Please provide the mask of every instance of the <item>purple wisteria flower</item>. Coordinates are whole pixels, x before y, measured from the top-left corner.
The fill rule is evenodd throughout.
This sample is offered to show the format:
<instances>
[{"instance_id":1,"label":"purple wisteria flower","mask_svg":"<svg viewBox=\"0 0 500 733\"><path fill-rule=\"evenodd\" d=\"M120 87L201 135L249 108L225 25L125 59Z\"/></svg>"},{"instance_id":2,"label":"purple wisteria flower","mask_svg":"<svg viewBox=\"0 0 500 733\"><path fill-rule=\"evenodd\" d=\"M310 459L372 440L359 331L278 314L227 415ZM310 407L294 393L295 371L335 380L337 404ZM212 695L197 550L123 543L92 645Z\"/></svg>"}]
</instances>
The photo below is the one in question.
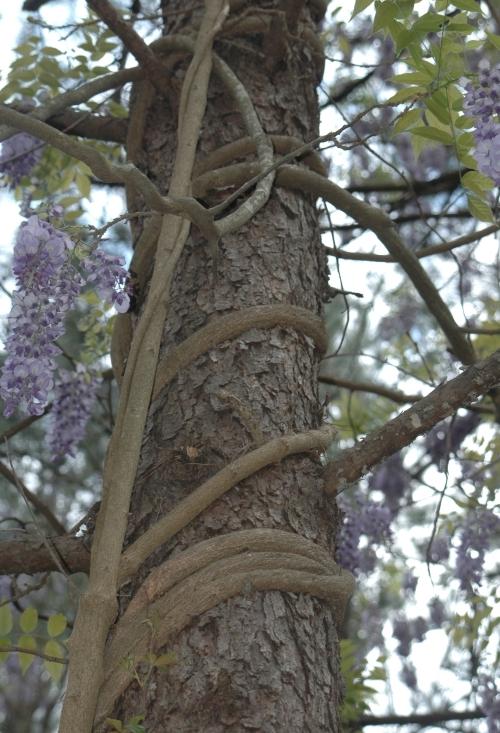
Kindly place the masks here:
<instances>
[{"instance_id":1,"label":"purple wisteria flower","mask_svg":"<svg viewBox=\"0 0 500 733\"><path fill-rule=\"evenodd\" d=\"M33 416L42 414L49 398L49 393L53 385L53 373L56 367L55 357L61 352L53 342L64 333L64 318L79 292L83 282L78 272L68 261L67 252L73 245L67 236L36 216L32 217L20 227L14 249L13 269L16 280L16 289L12 298L12 307L8 319L9 327L5 346L7 354L0 379L0 395L5 402L4 414L10 417L18 406Z\"/></svg>"},{"instance_id":2,"label":"purple wisteria flower","mask_svg":"<svg viewBox=\"0 0 500 733\"><path fill-rule=\"evenodd\" d=\"M443 625L446 619L445 607L442 601L437 597L435 597L430 600L429 605L429 616L430 624L432 628L442 628Z\"/></svg>"},{"instance_id":3,"label":"purple wisteria flower","mask_svg":"<svg viewBox=\"0 0 500 733\"><path fill-rule=\"evenodd\" d=\"M341 529L337 551L337 561L345 568L352 571L370 572L375 564L375 554L371 545L381 544L391 539L391 532L390 525L394 516L392 511L385 505L376 503L367 499L361 499L357 498L352 504L340 501L339 504L344 515L344 523ZM360 548L360 540L363 535L370 541L367 547Z\"/></svg>"},{"instance_id":4,"label":"purple wisteria flower","mask_svg":"<svg viewBox=\"0 0 500 733\"><path fill-rule=\"evenodd\" d=\"M479 170L493 180L496 185L500 185L500 65L497 65L492 69L487 61L482 60L479 65L478 79L476 85L465 79L465 87L464 112L475 119L476 127L474 132L475 142L475 155Z\"/></svg>"},{"instance_id":5,"label":"purple wisteria flower","mask_svg":"<svg viewBox=\"0 0 500 733\"><path fill-rule=\"evenodd\" d=\"M68 235L33 214L19 229L14 250L13 271L16 281L16 289L12 298L12 308L8 318L8 335L5 343L7 355L0 378L0 397L5 401L4 414L10 417L17 407L32 415L42 415L54 384L55 358L61 351L54 343L64 332L65 316L72 307L86 282L73 263L78 261L72 257L74 245ZM92 250L83 261L83 269L87 274L87 281L106 302L114 305L119 312L127 311L130 302L126 271L122 266L121 258L111 256L101 250Z\"/></svg>"},{"instance_id":6,"label":"purple wisteria flower","mask_svg":"<svg viewBox=\"0 0 500 733\"><path fill-rule=\"evenodd\" d=\"M87 273L87 282L95 289L97 293L104 301L112 304L120 314L128 311L130 304L130 296L128 290L127 273L123 266L123 259L109 254L100 249L96 249L83 261L83 266Z\"/></svg>"},{"instance_id":7,"label":"purple wisteria flower","mask_svg":"<svg viewBox=\"0 0 500 733\"><path fill-rule=\"evenodd\" d=\"M8 176L10 180L11 187L14 188L18 185L22 177L30 174L32 170L38 163L43 153L43 146L39 140L28 134L23 132L14 135L3 142L0 154L0 171Z\"/></svg>"},{"instance_id":8,"label":"purple wisteria flower","mask_svg":"<svg viewBox=\"0 0 500 733\"><path fill-rule=\"evenodd\" d=\"M396 618L393 622L393 636L398 642L397 653L404 657L410 656L411 644L414 641L421 642L429 628L426 620L422 617L418 617L412 620L407 620L403 618Z\"/></svg>"},{"instance_id":9,"label":"purple wisteria flower","mask_svg":"<svg viewBox=\"0 0 500 733\"><path fill-rule=\"evenodd\" d=\"M492 537L500 531L500 518L487 509L481 508L469 513L460 532L460 544L457 551L455 574L460 581L460 587L464 590L469 591L472 585L480 584L482 577L485 554L489 548Z\"/></svg>"},{"instance_id":10,"label":"purple wisteria flower","mask_svg":"<svg viewBox=\"0 0 500 733\"><path fill-rule=\"evenodd\" d=\"M378 490L384 494L388 505L391 510L396 511L405 492L409 485L410 477L403 465L402 457L400 452L391 456L380 465L375 470L368 479L368 485L371 490Z\"/></svg>"},{"instance_id":11,"label":"purple wisteria flower","mask_svg":"<svg viewBox=\"0 0 500 733\"><path fill-rule=\"evenodd\" d=\"M445 561L449 558L450 548L450 541L448 536L444 534L440 534L433 539L432 544L430 548L428 560L433 563L440 563Z\"/></svg>"},{"instance_id":12,"label":"purple wisteria flower","mask_svg":"<svg viewBox=\"0 0 500 733\"><path fill-rule=\"evenodd\" d=\"M404 684L408 687L413 690L417 690L417 679L415 667L407 662L403 664L400 676Z\"/></svg>"},{"instance_id":13,"label":"purple wisteria flower","mask_svg":"<svg viewBox=\"0 0 500 733\"><path fill-rule=\"evenodd\" d=\"M457 454L463 442L468 435L472 433L481 422L481 416L477 413L470 411L462 416L458 416L451 420L446 420L439 423L430 430L425 439L425 448L435 464L439 466L441 461L445 460L450 453Z\"/></svg>"},{"instance_id":14,"label":"purple wisteria flower","mask_svg":"<svg viewBox=\"0 0 500 733\"><path fill-rule=\"evenodd\" d=\"M50 429L47 434L47 442L53 459L57 460L69 456L74 456L76 447L84 437L87 423L90 416L101 379L96 375L86 371L80 366L74 371L61 371L59 379L54 389L53 404L50 417Z\"/></svg>"}]
</instances>

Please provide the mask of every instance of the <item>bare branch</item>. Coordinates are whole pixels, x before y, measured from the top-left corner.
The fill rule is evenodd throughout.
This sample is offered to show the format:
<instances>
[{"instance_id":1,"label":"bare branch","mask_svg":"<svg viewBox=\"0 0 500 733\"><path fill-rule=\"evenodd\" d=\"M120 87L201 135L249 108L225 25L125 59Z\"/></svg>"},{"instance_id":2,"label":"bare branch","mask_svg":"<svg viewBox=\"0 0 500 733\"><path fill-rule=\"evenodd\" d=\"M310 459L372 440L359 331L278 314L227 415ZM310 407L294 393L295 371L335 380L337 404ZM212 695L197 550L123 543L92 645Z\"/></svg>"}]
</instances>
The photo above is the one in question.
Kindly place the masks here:
<instances>
[{"instance_id":1,"label":"bare branch","mask_svg":"<svg viewBox=\"0 0 500 733\"><path fill-rule=\"evenodd\" d=\"M422 726L433 725L437 723L458 720L467 720L480 719L486 717L485 713L478 709L467 711L436 711L422 714L400 715L395 714L382 716L364 716L349 723L348 728L355 730L365 726L388 725L400 726L412 724Z\"/></svg>"},{"instance_id":2,"label":"bare branch","mask_svg":"<svg viewBox=\"0 0 500 733\"><path fill-rule=\"evenodd\" d=\"M416 257L420 259L434 255L444 253L479 240L486 236L493 234L499 230L499 225L494 224L484 228L462 236L448 242L423 248L418 250L414 253ZM327 254L341 259L393 263L397 260L389 255L381 255L369 253L352 252L334 247L324 247Z\"/></svg>"},{"instance_id":3,"label":"bare branch","mask_svg":"<svg viewBox=\"0 0 500 733\"><path fill-rule=\"evenodd\" d=\"M15 539L11 538L13 533L8 530L1 530L0 535L0 573L5 574L32 574L49 571L60 570L53 556L41 541L39 537L28 532L15 531ZM52 537L48 539L64 566L70 573L88 572L90 557L90 553L86 546L83 538L65 535L65 536Z\"/></svg>"},{"instance_id":4,"label":"bare branch","mask_svg":"<svg viewBox=\"0 0 500 733\"><path fill-rule=\"evenodd\" d=\"M436 424L453 413L460 407L466 406L500 384L500 350L497 350L492 356L471 366L461 374L436 388L410 408L368 435L352 447L342 451L328 465L325 471L325 491L329 494L339 493L365 474L379 462L410 444L417 437L425 433Z\"/></svg>"},{"instance_id":5,"label":"bare branch","mask_svg":"<svg viewBox=\"0 0 500 733\"><path fill-rule=\"evenodd\" d=\"M391 219L382 211L365 203L332 182L308 170L293 166L282 166L277 175L277 180L288 187L309 191L323 197L339 209L355 219L358 223L374 232L390 253L406 272L414 286L441 327L448 340L455 355L465 364L473 363L475 359L473 348L458 326L435 286L415 255L403 243Z\"/></svg>"},{"instance_id":6,"label":"bare branch","mask_svg":"<svg viewBox=\"0 0 500 733\"><path fill-rule=\"evenodd\" d=\"M166 90L167 82L167 72L162 63L151 49L137 33L129 23L123 19L114 7L106 0L87 0L87 4L122 41L127 49L137 60L151 82L161 94Z\"/></svg>"},{"instance_id":7,"label":"bare branch","mask_svg":"<svg viewBox=\"0 0 500 733\"><path fill-rule=\"evenodd\" d=\"M15 652L33 655L51 662L59 663L65 665L67 664L67 659L62 657L53 656L37 650L21 646L13 645L6 645L2 644L0 647L2 653Z\"/></svg>"},{"instance_id":8,"label":"bare branch","mask_svg":"<svg viewBox=\"0 0 500 733\"><path fill-rule=\"evenodd\" d=\"M76 110L69 109L47 119L48 124L59 130L70 134L92 139L121 143L125 142L128 120L111 116L97 115L86 113Z\"/></svg>"},{"instance_id":9,"label":"bare branch","mask_svg":"<svg viewBox=\"0 0 500 733\"><path fill-rule=\"evenodd\" d=\"M42 516L44 516L52 528L60 535L65 533L66 529L49 508L35 493L31 492L14 472L10 469L0 460L0 472L22 495Z\"/></svg>"},{"instance_id":10,"label":"bare branch","mask_svg":"<svg viewBox=\"0 0 500 733\"><path fill-rule=\"evenodd\" d=\"M370 382L356 382L338 377L329 375L320 375L319 381L323 383L355 391L361 391L379 395L387 398L399 404L406 404L415 402L422 398L422 395L418 394L409 395L399 391L390 389Z\"/></svg>"}]
</instances>

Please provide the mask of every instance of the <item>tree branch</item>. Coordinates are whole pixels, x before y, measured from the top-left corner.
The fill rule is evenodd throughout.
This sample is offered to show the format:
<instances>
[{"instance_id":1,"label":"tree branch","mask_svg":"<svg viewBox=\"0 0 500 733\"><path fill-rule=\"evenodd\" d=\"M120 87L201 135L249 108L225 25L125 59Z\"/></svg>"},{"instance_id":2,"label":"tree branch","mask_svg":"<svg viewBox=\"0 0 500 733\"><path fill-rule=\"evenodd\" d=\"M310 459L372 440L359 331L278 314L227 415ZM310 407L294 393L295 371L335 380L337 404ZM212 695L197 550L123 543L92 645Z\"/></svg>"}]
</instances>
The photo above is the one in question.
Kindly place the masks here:
<instances>
[{"instance_id":1,"label":"tree branch","mask_svg":"<svg viewBox=\"0 0 500 733\"><path fill-rule=\"evenodd\" d=\"M0 647L1 652L4 653L14 652L28 654L44 659L51 662L59 663L65 665L67 664L67 659L62 657L53 656L37 650L15 645L3 645L3 643Z\"/></svg>"},{"instance_id":2,"label":"tree branch","mask_svg":"<svg viewBox=\"0 0 500 733\"><path fill-rule=\"evenodd\" d=\"M56 563L53 555L39 537L28 532L1 530L0 535L0 574L33 574L61 569ZM47 539L64 566L70 573L88 572L90 559L90 553L83 538L66 535L48 538ZM15 534L15 538L11 539L11 534ZM3 539L4 534L7 539Z\"/></svg>"},{"instance_id":3,"label":"tree branch","mask_svg":"<svg viewBox=\"0 0 500 733\"><path fill-rule=\"evenodd\" d=\"M83 103L96 95L142 78L145 73L138 67L111 73L81 84L73 89L56 96L45 105L36 108L29 112L29 116L40 121L44 121L60 113L69 107ZM4 124L0 126L0 142L20 131L14 126Z\"/></svg>"},{"instance_id":4,"label":"tree branch","mask_svg":"<svg viewBox=\"0 0 500 733\"><path fill-rule=\"evenodd\" d=\"M368 472L372 467L409 444L417 437L425 433L440 421L454 413L460 407L466 406L500 384L500 350L497 350L492 356L471 366L460 375L441 385L419 401L413 406L368 435L352 447L342 451L327 466L325 472L325 491L329 494L339 493Z\"/></svg>"},{"instance_id":5,"label":"tree branch","mask_svg":"<svg viewBox=\"0 0 500 733\"><path fill-rule=\"evenodd\" d=\"M448 242L419 249L414 254L419 259L447 252L459 247L479 240L486 236L496 233L499 229L499 225L494 224L479 230L462 236ZM381 255L369 253L352 252L334 247L324 247L327 254L341 259L393 263L397 261L395 258L389 255Z\"/></svg>"},{"instance_id":6,"label":"tree branch","mask_svg":"<svg viewBox=\"0 0 500 733\"><path fill-rule=\"evenodd\" d=\"M432 725L441 722L460 720L467 720L480 719L486 717L484 712L478 709L469 711L459 711L455 712L446 710L422 714L401 715L369 716L364 716L349 723L348 727L356 731L360 727L382 725L395 725L399 726L413 724L424 726Z\"/></svg>"},{"instance_id":7,"label":"tree branch","mask_svg":"<svg viewBox=\"0 0 500 733\"><path fill-rule=\"evenodd\" d=\"M421 195L433 195L440 192L453 190L461 185L461 175L467 171L451 171L430 180L415 180L411 182L411 189L411 193ZM350 192L353 193L391 192L410 192L410 187L405 183L399 183L395 181L391 181L384 183L365 183L353 184L345 188Z\"/></svg>"},{"instance_id":8,"label":"tree branch","mask_svg":"<svg viewBox=\"0 0 500 733\"><path fill-rule=\"evenodd\" d=\"M361 391L379 395L387 398L399 404L406 404L415 402L422 399L422 394L417 394L409 395L399 391L387 388L382 385L378 385L370 382L356 382L338 377L329 375L319 375L319 381L323 383L355 391Z\"/></svg>"},{"instance_id":9,"label":"tree branch","mask_svg":"<svg viewBox=\"0 0 500 733\"><path fill-rule=\"evenodd\" d=\"M405 271L416 289L445 334L456 357L466 364L474 363L475 357L473 348L456 323L435 286L415 255L403 243L391 219L382 211L365 203L332 182L308 170L294 166L285 165L279 169L277 179L284 186L309 191L323 197L336 207L356 220L360 225L373 231L392 256Z\"/></svg>"},{"instance_id":10,"label":"tree branch","mask_svg":"<svg viewBox=\"0 0 500 733\"><path fill-rule=\"evenodd\" d=\"M127 119L119 118L111 116L95 115L71 109L68 109L47 119L48 124L61 131L73 135L84 137L89 139L93 139L113 142L123 144L125 141L128 123Z\"/></svg>"},{"instance_id":11,"label":"tree branch","mask_svg":"<svg viewBox=\"0 0 500 733\"><path fill-rule=\"evenodd\" d=\"M150 81L161 94L165 92L167 85L167 71L161 62L152 50L136 32L130 24L124 20L108 0L87 0L87 4L120 39L126 48L138 61Z\"/></svg>"},{"instance_id":12,"label":"tree branch","mask_svg":"<svg viewBox=\"0 0 500 733\"><path fill-rule=\"evenodd\" d=\"M93 147L77 140L28 115L21 114L4 105L0 105L0 121L4 121L10 126L25 131L73 157L85 162L97 177L107 183L119 182L131 186L140 192L149 208L164 213L171 213L194 222L210 241L217 233L211 216L204 207L191 197L163 197L153 183L135 165L113 163Z\"/></svg>"},{"instance_id":13,"label":"tree branch","mask_svg":"<svg viewBox=\"0 0 500 733\"><path fill-rule=\"evenodd\" d=\"M66 534L66 529L49 508L36 494L30 491L18 477L4 463L0 461L0 474L4 476L11 484L15 486L19 493L23 495L25 500L29 502L41 515L45 517L51 527L60 535Z\"/></svg>"}]
</instances>

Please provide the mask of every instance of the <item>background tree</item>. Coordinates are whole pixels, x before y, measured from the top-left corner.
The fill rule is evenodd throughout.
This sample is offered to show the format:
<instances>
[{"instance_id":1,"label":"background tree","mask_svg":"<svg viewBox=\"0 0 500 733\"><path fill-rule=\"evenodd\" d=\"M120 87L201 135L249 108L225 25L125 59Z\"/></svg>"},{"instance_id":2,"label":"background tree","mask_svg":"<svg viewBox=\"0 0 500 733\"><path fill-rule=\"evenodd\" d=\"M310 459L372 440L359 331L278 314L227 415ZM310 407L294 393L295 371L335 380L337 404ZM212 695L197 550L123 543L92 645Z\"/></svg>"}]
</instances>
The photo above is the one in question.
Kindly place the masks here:
<instances>
[{"instance_id":1,"label":"background tree","mask_svg":"<svg viewBox=\"0 0 500 733\"><path fill-rule=\"evenodd\" d=\"M78 45L66 64L63 39L46 44L47 22L31 19L36 32L23 38L2 95L3 172L22 200L27 221L17 236L13 266L16 280L1 387L8 414L19 404L33 416L5 428L4 475L34 509L14 508L22 527L0 544L0 568L10 574L57 570L66 575L73 609L80 586L68 574L90 572L76 615L45 585L42 598L12 584L0 613L7 664L28 668L37 652L54 677L61 676L67 620L73 629L60 730L300 730L338 731L342 685L336 641L353 579L331 559L361 576L364 590L349 608L347 627L355 641L342 643L346 724L461 725L483 717L495 731L494 683L490 673L493 598L481 583L486 551L499 523L490 510L498 477L492 423L498 410L499 352L494 353L496 263L476 242L496 231L498 95L493 11L474 2L437 3L416 15L413 2L376 2L373 39L368 15L324 25L324 48L318 35L327 3L207 2L205 8L172 2L135 4L121 13L106 0L88 0L91 15L57 30ZM448 657L468 683L467 709L452 710L443 688L420 692L410 659L411 643L448 624L455 629ZM405 683L426 712L410 717L360 718L372 693L366 680L385 678L382 620L390 618ZM403 614L402 590L411 599L423 561L468 605L445 608L440 593L430 600L427 616ZM86 225L80 200L101 184L126 189L128 215ZM93 504L103 446L112 431L103 471L103 501L73 531L59 519L82 500ZM319 139L315 90L323 74L324 53L342 70L324 81L322 107L337 109L330 131ZM343 287L344 259L378 263L362 282L363 302ZM54 700L41 685L26 730L50 730ZM101 404L82 452L57 467L52 458L74 452L96 390ZM118 257L128 219L134 251L127 282ZM326 317L335 339L321 368L322 400L316 390L318 368L328 344L319 316L327 301ZM106 364L109 306L116 306L111 350L112 372ZM48 447L26 448L50 419ZM4 694L5 721L19 718L14 695ZM326 255L336 258L336 287L327 284ZM327 180L325 161L313 149L335 147ZM378 663L361 669L359 660L378 648ZM339 540L336 492L346 519ZM389 459L357 487L353 485L384 459ZM321 226L332 237L328 247L319 238ZM45 647L35 637L45 620ZM386 250L373 252L374 234ZM357 1L355 13L372 4Z\"/></svg>"}]
</instances>

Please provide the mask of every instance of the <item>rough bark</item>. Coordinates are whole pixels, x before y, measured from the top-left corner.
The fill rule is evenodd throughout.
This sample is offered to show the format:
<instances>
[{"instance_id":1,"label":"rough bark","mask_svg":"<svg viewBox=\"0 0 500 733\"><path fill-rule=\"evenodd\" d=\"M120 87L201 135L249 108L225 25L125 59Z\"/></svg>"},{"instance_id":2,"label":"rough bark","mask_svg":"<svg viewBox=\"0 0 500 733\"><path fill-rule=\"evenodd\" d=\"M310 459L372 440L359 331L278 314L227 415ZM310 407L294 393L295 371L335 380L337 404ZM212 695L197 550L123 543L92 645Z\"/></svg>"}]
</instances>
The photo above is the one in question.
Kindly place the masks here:
<instances>
[{"instance_id":1,"label":"rough bark","mask_svg":"<svg viewBox=\"0 0 500 733\"><path fill-rule=\"evenodd\" d=\"M112 716L124 720L146 709L145 728L151 733L162 731L339 731L338 713L341 691L334 619L326 604L309 595L254 591L220 604L200 616L163 650L175 653L176 663L165 669L149 671L147 686L131 685L121 699ZM317 390L319 354L312 340L290 328L277 327L270 329L252 329L202 355L182 371L152 404L133 498L127 543L134 540L194 488L230 461L255 446L255 424L266 441L285 433L316 428L322 422ZM327 270L319 236L318 217L313 196L276 189L266 207L244 228L220 241L216 274L205 242L194 227L177 270L162 348L163 356L206 323L210 316L253 306L290 303L320 314ZM152 557L130 585L123 588L123 611L150 567L204 539L240 529L277 528L295 532L333 552L336 521L334 504L323 496L319 455L292 456L240 483ZM216 49L246 86L266 132L309 140L317 134L318 110L315 89L317 73L313 50L301 37L285 35L285 45L274 55L271 37L256 33L216 42ZM172 64L172 84L167 99L154 96L146 113L141 149L133 151L134 160L163 191L167 190L173 156L179 88L187 64L181 59ZM246 135L240 116L219 80L211 79L208 108L198 152L199 160L219 147ZM189 33L199 21L198 13L174 14L184 3L164 2L166 32ZM302 7L300 26L317 32L311 6ZM252 8L280 10L279 3L258 2ZM237 2L234 18L251 5Z\"/></svg>"}]
</instances>

